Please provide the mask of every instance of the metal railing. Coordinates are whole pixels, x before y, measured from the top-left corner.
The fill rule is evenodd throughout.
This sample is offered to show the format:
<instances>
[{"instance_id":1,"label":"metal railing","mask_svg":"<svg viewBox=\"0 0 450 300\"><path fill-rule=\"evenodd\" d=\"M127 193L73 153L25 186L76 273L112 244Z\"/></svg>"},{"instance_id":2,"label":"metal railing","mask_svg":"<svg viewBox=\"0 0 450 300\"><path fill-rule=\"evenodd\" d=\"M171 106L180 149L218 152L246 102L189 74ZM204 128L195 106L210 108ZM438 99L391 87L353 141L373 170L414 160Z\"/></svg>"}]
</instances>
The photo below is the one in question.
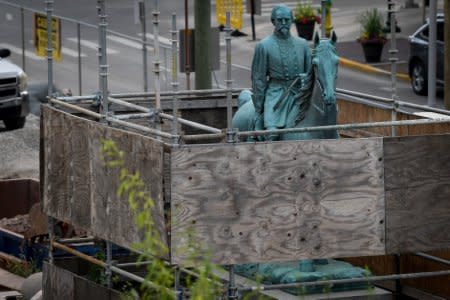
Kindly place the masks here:
<instances>
[{"instance_id":1,"label":"metal railing","mask_svg":"<svg viewBox=\"0 0 450 300\"><path fill-rule=\"evenodd\" d=\"M99 61L100 68L99 72L102 89L102 96L99 101L104 105L100 113L79 106L77 103L98 101L99 95L50 98L50 103L84 114L99 120L107 122L110 126L121 126L140 131L160 139L174 147L180 147L180 136L178 130L178 123L208 132L200 135L180 135L186 141L222 138L224 142L235 143L242 137L280 133L286 133L325 130L336 130L362 128L412 125L445 123L450 119L427 120L429 119L398 121L394 118L399 106L425 110L450 115L448 111L416 105L396 100L394 89L392 99L374 96L338 89L337 93L351 98L355 98L367 103L382 103L393 111L392 121L366 123L346 124L273 130L239 132L232 128L231 118L232 114L232 93L241 90L232 88L231 63L231 41L228 31L226 39L227 74L226 89L222 90L192 91L178 91L176 29L176 16L172 16L172 43L171 47L172 67L172 91L160 92L160 72L159 49L161 45L158 38L158 0L154 0L156 4L154 9L155 57L154 63L155 79L155 92L108 94L107 88L106 45L105 35L112 32L107 30L104 8L100 9L101 13L100 47L103 47ZM223 94L226 103L227 113L226 117L227 123L226 131L178 117L178 96L183 95L211 95L213 94ZM427 272L381 276L370 276L362 278L335 280L327 280L304 283L252 286L236 286L233 265L229 270L228 299L236 299L238 292L255 291L293 287L376 281L449 275L450 271ZM77 251L65 245L54 241L53 225L53 218L49 219L50 245L49 254L50 262L53 263L53 248L58 248L104 268L109 280L107 284L111 283L111 273L116 273L135 281L143 283L154 288L155 284L147 281L143 278L112 264L111 243L107 240L107 248L106 263ZM171 134L155 126L145 126L126 121L132 119L158 117L172 121ZM168 114L161 111L161 95L172 96L172 114ZM140 112L121 115L115 115L113 111L108 108L111 103ZM138 98L153 98L155 106L146 107L132 103L131 100ZM179 279L179 273L182 269L175 265L175 277ZM136 40L145 46L149 44L145 40ZM122 264L121 267L141 264L137 263ZM229 31L229 14L227 12L227 27ZM177 291L167 290L175 296ZM80 50L80 39L78 34L78 46ZM82 22L77 22L77 27L81 26ZM80 94L82 93L80 76ZM99 0L100 4L104 4L103 0ZM175 290L179 283L175 282ZM188 274L195 272L187 270ZM395 135L394 128L391 135ZM49 49L49 57L52 55ZM49 65L52 59L48 59Z\"/></svg>"}]
</instances>

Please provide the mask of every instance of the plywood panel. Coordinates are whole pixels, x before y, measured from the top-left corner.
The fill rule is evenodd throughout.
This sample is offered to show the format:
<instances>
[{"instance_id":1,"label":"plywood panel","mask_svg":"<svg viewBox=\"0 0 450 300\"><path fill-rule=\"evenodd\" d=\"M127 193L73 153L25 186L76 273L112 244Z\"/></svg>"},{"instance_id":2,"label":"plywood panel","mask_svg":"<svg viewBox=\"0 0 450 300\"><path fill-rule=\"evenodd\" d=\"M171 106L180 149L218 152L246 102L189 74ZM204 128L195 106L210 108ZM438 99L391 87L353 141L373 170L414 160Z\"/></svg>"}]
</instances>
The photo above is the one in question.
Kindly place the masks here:
<instances>
[{"instance_id":1,"label":"plywood panel","mask_svg":"<svg viewBox=\"0 0 450 300\"><path fill-rule=\"evenodd\" d=\"M382 156L382 139L376 139L309 141L188 147L173 150L171 170L172 176L172 255L175 263L185 263L189 255L184 249L189 241L187 232L195 232L195 243L212 252L214 262L224 264L275 261L309 258L384 254L384 198Z\"/></svg>"},{"instance_id":2,"label":"plywood panel","mask_svg":"<svg viewBox=\"0 0 450 300\"><path fill-rule=\"evenodd\" d=\"M70 272L63 269L57 267L46 262L44 262L43 269L43 300L58 300L63 299L70 300L74 299L74 278Z\"/></svg>"},{"instance_id":3,"label":"plywood panel","mask_svg":"<svg viewBox=\"0 0 450 300\"><path fill-rule=\"evenodd\" d=\"M101 140L106 139L114 141L119 149L124 152L125 167L132 174L139 172L141 178L145 184L145 189L155 203L153 210L154 221L163 239L163 243L167 243L166 235L167 231L163 211L162 183L163 155L163 148L160 142L140 135L112 128L96 122L90 121L73 116L49 107L43 108L45 147L44 163L46 167L44 180L45 184L44 211L52 216L88 230L98 237L106 239L124 247L128 247L141 240L143 235L138 233L135 223L135 216L130 207L126 197L118 197L117 192L120 183L119 176L119 169L106 168L101 150Z\"/></svg>"},{"instance_id":4,"label":"plywood panel","mask_svg":"<svg viewBox=\"0 0 450 300\"><path fill-rule=\"evenodd\" d=\"M388 253L415 251L437 250L450 247L450 241L450 183L450 135L427 136L390 138L385 139L385 176L386 198L386 226L387 242L386 247Z\"/></svg>"},{"instance_id":5,"label":"plywood panel","mask_svg":"<svg viewBox=\"0 0 450 300\"><path fill-rule=\"evenodd\" d=\"M69 196L69 162L67 159L68 145L68 141L66 137L70 128L65 123L66 119L62 116L58 116L54 110L44 108L43 113L45 128L46 128L45 135L46 139L45 144L46 149L44 155L45 165L47 172L47 177L45 181L46 185L44 192L44 205L43 209L53 216L62 220L67 220L70 214L70 209L68 200Z\"/></svg>"}]
</instances>

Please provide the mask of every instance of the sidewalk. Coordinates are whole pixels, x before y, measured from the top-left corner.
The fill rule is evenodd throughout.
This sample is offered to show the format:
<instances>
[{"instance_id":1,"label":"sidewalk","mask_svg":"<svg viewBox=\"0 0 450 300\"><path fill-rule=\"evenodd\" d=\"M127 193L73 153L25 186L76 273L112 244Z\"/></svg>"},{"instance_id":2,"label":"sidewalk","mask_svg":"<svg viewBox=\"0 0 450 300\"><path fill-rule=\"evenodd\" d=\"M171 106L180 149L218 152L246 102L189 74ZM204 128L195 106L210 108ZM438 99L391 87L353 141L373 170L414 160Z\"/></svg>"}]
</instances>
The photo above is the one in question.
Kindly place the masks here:
<instances>
[{"instance_id":1,"label":"sidewalk","mask_svg":"<svg viewBox=\"0 0 450 300\"><path fill-rule=\"evenodd\" d=\"M356 40L355 41L337 42L337 52L341 59L341 66L350 68L369 73L390 74L391 67L389 51L391 47L391 43L390 40L385 44L380 63L366 63L362 47ZM396 39L396 48L399 52L394 56L398 59L397 64L397 78L404 80L409 80L408 72L409 48L409 44L408 39L401 37Z\"/></svg>"}]
</instances>

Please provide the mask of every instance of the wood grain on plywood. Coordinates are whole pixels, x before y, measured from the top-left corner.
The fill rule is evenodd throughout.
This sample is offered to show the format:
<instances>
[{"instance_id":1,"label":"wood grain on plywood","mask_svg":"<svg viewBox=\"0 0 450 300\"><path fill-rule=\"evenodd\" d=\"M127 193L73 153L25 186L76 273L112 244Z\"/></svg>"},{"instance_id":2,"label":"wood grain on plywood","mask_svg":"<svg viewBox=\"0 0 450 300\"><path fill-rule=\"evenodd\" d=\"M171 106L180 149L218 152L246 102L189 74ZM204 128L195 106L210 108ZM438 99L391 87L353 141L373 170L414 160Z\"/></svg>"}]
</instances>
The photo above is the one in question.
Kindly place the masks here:
<instances>
[{"instance_id":1,"label":"wood grain on plywood","mask_svg":"<svg viewBox=\"0 0 450 300\"><path fill-rule=\"evenodd\" d=\"M221 264L259 262L321 257L383 254L384 250L384 201L381 138L358 140L309 141L190 147L175 149L172 153L172 253L174 261L180 264L187 259L183 246L188 242L185 232L193 230L201 246L210 248L214 261Z\"/></svg>"}]
</instances>

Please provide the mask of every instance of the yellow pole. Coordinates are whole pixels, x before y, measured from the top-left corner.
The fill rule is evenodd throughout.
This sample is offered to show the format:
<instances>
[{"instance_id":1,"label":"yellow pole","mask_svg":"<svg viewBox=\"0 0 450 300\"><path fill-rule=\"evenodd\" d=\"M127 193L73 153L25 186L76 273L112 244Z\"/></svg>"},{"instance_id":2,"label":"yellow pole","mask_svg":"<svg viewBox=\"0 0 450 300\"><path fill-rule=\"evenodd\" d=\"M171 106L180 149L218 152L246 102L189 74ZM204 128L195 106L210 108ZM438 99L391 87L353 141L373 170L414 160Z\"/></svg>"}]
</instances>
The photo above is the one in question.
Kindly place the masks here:
<instances>
[{"instance_id":1,"label":"yellow pole","mask_svg":"<svg viewBox=\"0 0 450 300\"><path fill-rule=\"evenodd\" d=\"M331 32L333 28L332 24L331 15L331 11L332 1L330 0L326 2L326 14L325 23L326 37L330 38L329 37L331 36Z\"/></svg>"}]
</instances>

